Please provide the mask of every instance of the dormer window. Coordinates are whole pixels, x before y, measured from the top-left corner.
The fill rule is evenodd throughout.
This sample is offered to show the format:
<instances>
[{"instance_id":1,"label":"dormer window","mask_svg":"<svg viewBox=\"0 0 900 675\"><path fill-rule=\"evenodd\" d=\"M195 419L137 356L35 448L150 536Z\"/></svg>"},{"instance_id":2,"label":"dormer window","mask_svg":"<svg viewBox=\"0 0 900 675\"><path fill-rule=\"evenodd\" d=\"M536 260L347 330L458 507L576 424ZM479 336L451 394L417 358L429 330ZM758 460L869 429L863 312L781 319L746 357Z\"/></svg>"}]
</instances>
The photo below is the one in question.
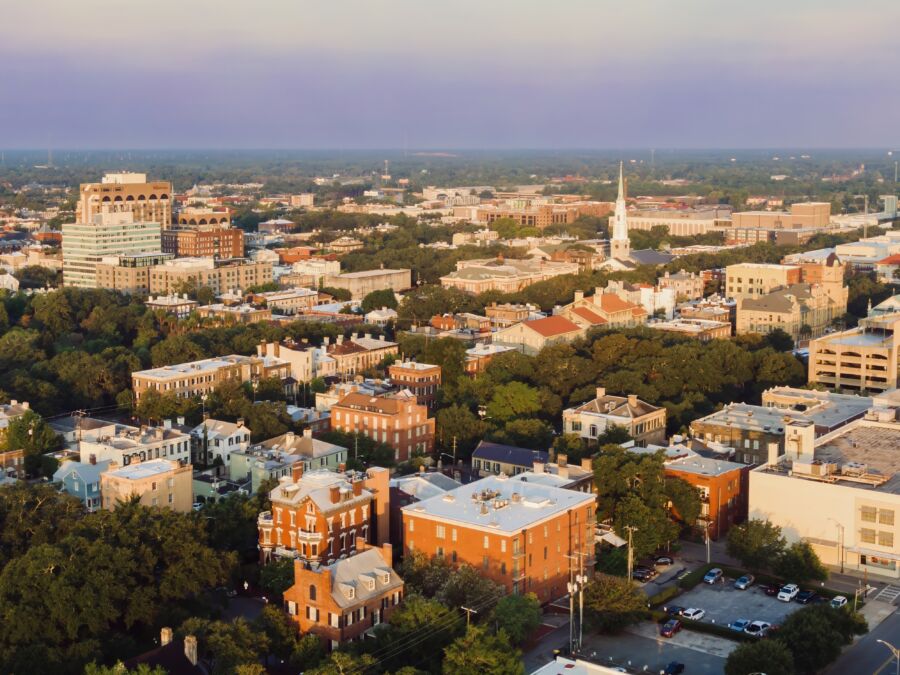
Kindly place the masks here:
<instances>
[{"instance_id":1,"label":"dormer window","mask_svg":"<svg viewBox=\"0 0 900 675\"><path fill-rule=\"evenodd\" d=\"M369 591L374 591L375 589L375 580L372 578L366 580L366 586Z\"/></svg>"},{"instance_id":2,"label":"dormer window","mask_svg":"<svg viewBox=\"0 0 900 675\"><path fill-rule=\"evenodd\" d=\"M355 588L351 586L347 586L345 590L345 593L348 599L353 600L351 599L355 599Z\"/></svg>"},{"instance_id":3,"label":"dormer window","mask_svg":"<svg viewBox=\"0 0 900 675\"><path fill-rule=\"evenodd\" d=\"M389 584L390 582L390 572L386 572L381 575L381 579L383 584Z\"/></svg>"}]
</instances>

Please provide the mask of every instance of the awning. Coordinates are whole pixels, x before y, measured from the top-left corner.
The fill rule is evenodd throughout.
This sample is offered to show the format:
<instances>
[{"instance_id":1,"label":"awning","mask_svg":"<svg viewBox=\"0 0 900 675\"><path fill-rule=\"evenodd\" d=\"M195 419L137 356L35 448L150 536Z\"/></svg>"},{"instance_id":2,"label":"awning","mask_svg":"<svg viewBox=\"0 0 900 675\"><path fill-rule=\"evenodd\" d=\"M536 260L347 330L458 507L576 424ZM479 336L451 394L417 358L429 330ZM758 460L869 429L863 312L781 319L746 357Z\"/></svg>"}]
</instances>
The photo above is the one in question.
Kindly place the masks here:
<instances>
[{"instance_id":1,"label":"awning","mask_svg":"<svg viewBox=\"0 0 900 675\"><path fill-rule=\"evenodd\" d=\"M846 547L846 551L868 556L887 559L896 561L900 561L900 555L893 553L858 547Z\"/></svg>"},{"instance_id":2,"label":"awning","mask_svg":"<svg viewBox=\"0 0 900 675\"><path fill-rule=\"evenodd\" d=\"M606 532L602 534L596 535L595 540L598 542L605 542L617 548L624 546L628 543L613 532Z\"/></svg>"}]
</instances>

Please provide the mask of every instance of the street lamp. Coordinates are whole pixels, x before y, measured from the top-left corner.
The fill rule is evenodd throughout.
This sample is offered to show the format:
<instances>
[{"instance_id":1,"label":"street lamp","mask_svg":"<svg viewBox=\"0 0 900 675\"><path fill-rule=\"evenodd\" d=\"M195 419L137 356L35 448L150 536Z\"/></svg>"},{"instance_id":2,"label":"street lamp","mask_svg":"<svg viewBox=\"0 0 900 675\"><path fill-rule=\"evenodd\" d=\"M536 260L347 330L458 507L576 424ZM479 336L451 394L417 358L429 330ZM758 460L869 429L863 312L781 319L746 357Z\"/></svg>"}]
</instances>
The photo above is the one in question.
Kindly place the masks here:
<instances>
[{"instance_id":1,"label":"street lamp","mask_svg":"<svg viewBox=\"0 0 900 675\"><path fill-rule=\"evenodd\" d=\"M883 645L888 648L891 652L896 662L896 671L897 675L900 675L900 649L897 648L890 643L884 640L879 639L875 641Z\"/></svg>"},{"instance_id":2,"label":"street lamp","mask_svg":"<svg viewBox=\"0 0 900 675\"><path fill-rule=\"evenodd\" d=\"M845 529L844 525L833 518L828 517L828 520L832 521L837 527L839 531L839 550L840 572L844 573L845 552L844 545L844 533Z\"/></svg>"}]
</instances>

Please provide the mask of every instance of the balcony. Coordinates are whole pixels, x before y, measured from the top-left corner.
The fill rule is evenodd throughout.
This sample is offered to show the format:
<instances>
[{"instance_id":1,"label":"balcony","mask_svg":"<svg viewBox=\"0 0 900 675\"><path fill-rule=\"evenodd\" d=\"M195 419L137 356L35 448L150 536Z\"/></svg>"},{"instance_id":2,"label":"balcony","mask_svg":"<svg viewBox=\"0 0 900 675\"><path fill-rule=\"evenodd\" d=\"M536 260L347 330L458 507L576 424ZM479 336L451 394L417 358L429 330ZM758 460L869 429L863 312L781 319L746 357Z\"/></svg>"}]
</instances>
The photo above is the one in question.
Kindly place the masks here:
<instances>
[{"instance_id":1,"label":"balcony","mask_svg":"<svg viewBox=\"0 0 900 675\"><path fill-rule=\"evenodd\" d=\"M520 568L513 569L511 576L513 581L519 581L525 578L526 574L524 567Z\"/></svg>"},{"instance_id":2,"label":"balcony","mask_svg":"<svg viewBox=\"0 0 900 675\"><path fill-rule=\"evenodd\" d=\"M297 529L297 537L299 541L310 542L320 542L323 537L322 533L311 530Z\"/></svg>"},{"instance_id":3,"label":"balcony","mask_svg":"<svg viewBox=\"0 0 900 675\"><path fill-rule=\"evenodd\" d=\"M525 557L525 551L520 549L521 550L514 550L511 555L512 560L517 560L521 559Z\"/></svg>"},{"instance_id":4,"label":"balcony","mask_svg":"<svg viewBox=\"0 0 900 675\"><path fill-rule=\"evenodd\" d=\"M264 511L259 514L258 519L258 527L267 527L271 528L274 524L274 520L271 511Z\"/></svg>"}]
</instances>

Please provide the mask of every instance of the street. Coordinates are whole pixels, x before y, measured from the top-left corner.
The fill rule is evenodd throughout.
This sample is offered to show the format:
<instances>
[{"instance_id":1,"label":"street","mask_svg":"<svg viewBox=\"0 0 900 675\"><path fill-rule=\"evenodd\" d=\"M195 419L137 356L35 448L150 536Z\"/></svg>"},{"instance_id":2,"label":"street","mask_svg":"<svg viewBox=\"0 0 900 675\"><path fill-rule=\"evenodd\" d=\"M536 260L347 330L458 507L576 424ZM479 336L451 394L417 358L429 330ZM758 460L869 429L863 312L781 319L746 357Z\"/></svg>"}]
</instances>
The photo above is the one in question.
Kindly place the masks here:
<instances>
[{"instance_id":1,"label":"street","mask_svg":"<svg viewBox=\"0 0 900 675\"><path fill-rule=\"evenodd\" d=\"M853 646L845 650L843 654L824 672L829 675L843 675L847 673L852 673L860 675L892 675L898 671L895 659L887 647L877 642L878 638L896 645L900 645L900 614L896 610L890 617L886 619L873 630L864 636Z\"/></svg>"}]
</instances>

